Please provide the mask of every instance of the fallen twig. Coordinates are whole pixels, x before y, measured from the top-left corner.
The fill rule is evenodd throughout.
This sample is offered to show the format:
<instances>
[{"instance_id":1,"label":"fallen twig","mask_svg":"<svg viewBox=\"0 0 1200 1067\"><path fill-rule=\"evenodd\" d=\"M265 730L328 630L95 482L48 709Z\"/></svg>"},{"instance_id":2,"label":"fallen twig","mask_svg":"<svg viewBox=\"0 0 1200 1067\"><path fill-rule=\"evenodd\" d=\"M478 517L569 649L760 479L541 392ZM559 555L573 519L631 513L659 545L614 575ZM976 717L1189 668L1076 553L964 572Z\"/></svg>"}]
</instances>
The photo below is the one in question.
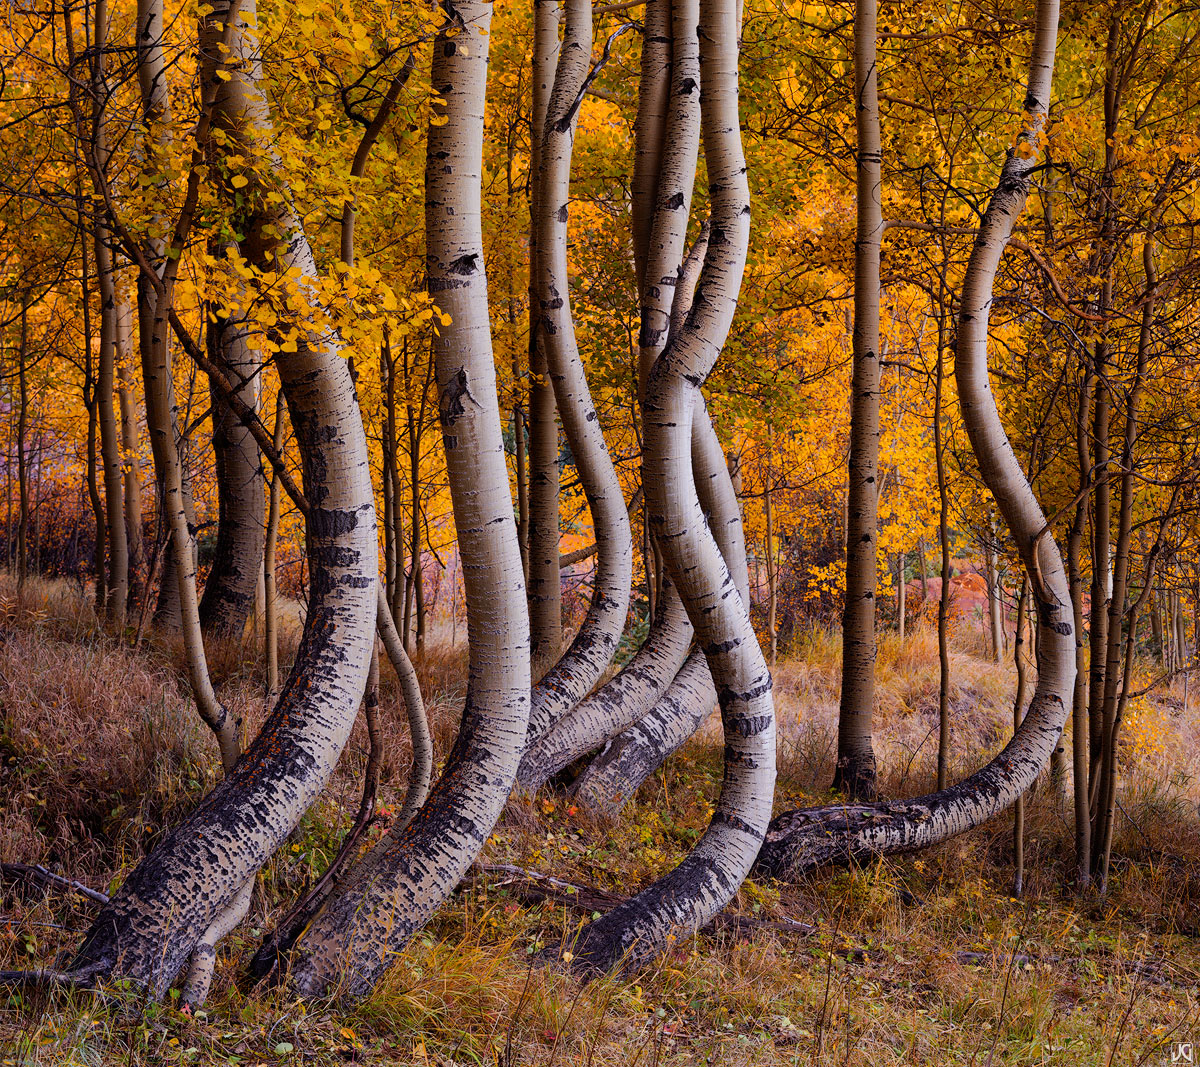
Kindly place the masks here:
<instances>
[{"instance_id":1,"label":"fallen twig","mask_svg":"<svg viewBox=\"0 0 1200 1067\"><path fill-rule=\"evenodd\" d=\"M0 872L5 880L29 882L33 884L66 892L75 892L98 904L104 905L109 903L109 897L101 891L95 890L81 883L54 873L39 864L3 863L0 867Z\"/></svg>"}]
</instances>

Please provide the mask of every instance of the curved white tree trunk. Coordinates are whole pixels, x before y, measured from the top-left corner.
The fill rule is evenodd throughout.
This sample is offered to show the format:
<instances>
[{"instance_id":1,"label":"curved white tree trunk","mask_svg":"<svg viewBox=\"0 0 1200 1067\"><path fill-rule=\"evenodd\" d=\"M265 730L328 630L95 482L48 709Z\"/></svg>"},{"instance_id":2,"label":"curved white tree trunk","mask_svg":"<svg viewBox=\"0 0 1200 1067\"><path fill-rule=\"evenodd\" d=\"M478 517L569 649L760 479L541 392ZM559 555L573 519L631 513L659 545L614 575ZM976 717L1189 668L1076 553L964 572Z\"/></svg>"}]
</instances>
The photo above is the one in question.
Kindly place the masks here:
<instances>
[{"instance_id":1,"label":"curved white tree trunk","mask_svg":"<svg viewBox=\"0 0 1200 1067\"><path fill-rule=\"evenodd\" d=\"M645 11L640 68L637 114L635 120L635 157L631 191L632 240L636 275L640 291L645 278L663 147L663 136L667 120L673 52L671 0L648 0Z\"/></svg>"},{"instance_id":2,"label":"curved white tree trunk","mask_svg":"<svg viewBox=\"0 0 1200 1067\"><path fill-rule=\"evenodd\" d=\"M618 674L575 706L565 718L526 751L518 771L517 782L524 790L535 790L560 771L636 722L665 696L667 688L687 658L692 639L692 630L682 603L672 585L668 583L664 587L650 632L642 646Z\"/></svg>"},{"instance_id":3,"label":"curved white tree trunk","mask_svg":"<svg viewBox=\"0 0 1200 1067\"><path fill-rule=\"evenodd\" d=\"M279 353L278 368L301 452L309 514L310 604L296 664L280 698L256 739L225 779L142 862L98 916L81 944L73 968L139 981L161 994L215 920L225 915L245 885L297 823L328 780L347 740L365 687L374 635L377 542L367 446L350 373L334 339L301 330L296 353ZM269 114L257 84L258 50L248 26L252 9L237 16L240 24L232 57L218 54L212 25L224 12L214 11L202 28L203 84L210 84L219 62L235 74L217 96L217 106L235 130L268 128ZM315 275L311 251L296 219L286 207L263 210L250 230L262 240L250 246L260 267L298 268L303 278ZM267 226L289 236L286 246L263 233ZM155 338L159 354L164 350L161 335Z\"/></svg>"},{"instance_id":4,"label":"curved white tree trunk","mask_svg":"<svg viewBox=\"0 0 1200 1067\"><path fill-rule=\"evenodd\" d=\"M694 651L667 689L661 701L629 728L613 738L580 776L575 785L576 800L584 809L614 816L653 772L696 732L717 705L717 693L702 651ZM749 585L744 536L737 497L720 443L705 411L699 411L694 421L692 441L692 469L700 501L710 528L744 603L749 604Z\"/></svg>"},{"instance_id":5,"label":"curved white tree trunk","mask_svg":"<svg viewBox=\"0 0 1200 1067\"><path fill-rule=\"evenodd\" d=\"M537 742L591 690L612 660L627 619L632 573L632 541L626 504L591 397L575 337L570 304L567 247L572 146L584 82L591 66L591 0L567 0L564 37L541 143L538 194L536 284L540 316L539 338L544 346L560 416L589 505L597 546L597 566L592 599L586 616L572 644L534 689L529 724L528 743Z\"/></svg>"},{"instance_id":6,"label":"curved white tree trunk","mask_svg":"<svg viewBox=\"0 0 1200 1067\"><path fill-rule=\"evenodd\" d=\"M533 677L538 680L560 655L562 622L561 576L559 558L560 535L559 436L554 390L550 381L537 307L538 251L538 221L541 201L540 186L541 143L560 50L559 31L562 10L558 0L534 0L534 28L530 141L529 414L530 497L527 590L530 618Z\"/></svg>"},{"instance_id":7,"label":"curved white tree trunk","mask_svg":"<svg viewBox=\"0 0 1200 1067\"><path fill-rule=\"evenodd\" d=\"M881 151L876 53L877 0L857 0L855 8L854 78L856 127L857 217L854 290L853 363L851 388L842 674L839 715L837 761L833 785L856 799L874 800L876 771L872 740L876 647L880 413L880 249L883 230L881 195Z\"/></svg>"},{"instance_id":8,"label":"curved white tree trunk","mask_svg":"<svg viewBox=\"0 0 1200 1067\"><path fill-rule=\"evenodd\" d=\"M674 7L672 24L650 31L643 45L643 76L650 78L641 90L634 188L649 198L647 205L635 197L634 227L635 247L641 249L638 265L642 323L639 342L639 395L653 363L667 343L681 270L700 136L698 20L699 0L683 0ZM665 582L649 634L642 648L619 674L597 692L569 709L551 729L533 737L518 774L518 783L527 789L536 789L552 775L635 722L658 702L685 660L693 633L674 585ZM660 88L664 49L675 58L665 69L670 73L669 115L643 115ZM642 142L651 135L662 141L653 154ZM660 16L656 9L647 13L648 23ZM642 172L654 165L654 182ZM667 99L653 103L653 108L667 107ZM564 194L568 175L558 180ZM642 236L643 212L649 230ZM565 270L565 232L562 236ZM555 143L547 134L546 145Z\"/></svg>"},{"instance_id":9,"label":"curved white tree trunk","mask_svg":"<svg viewBox=\"0 0 1200 1067\"><path fill-rule=\"evenodd\" d=\"M736 0L713 0L702 8L699 30L703 90L702 121L712 203L712 224L708 252L695 301L683 328L656 363L645 391L645 488L654 530L717 685L725 729L725 773L721 796L711 824L691 854L670 874L582 931L574 952L576 968L606 970L623 960L636 960L656 951L674 931L691 932L722 908L737 890L756 856L769 819L775 774L775 726L770 676L750 623L748 612L705 521L692 479L680 476L690 468L691 438L699 388L718 357L732 321L745 262L750 226L749 193L739 127L737 76L738 35Z\"/></svg>"},{"instance_id":10,"label":"curved white tree trunk","mask_svg":"<svg viewBox=\"0 0 1200 1067\"><path fill-rule=\"evenodd\" d=\"M510 493L492 351L480 214L483 126L491 4L480 0L463 0L445 8L448 19L434 43L432 83L444 103L435 105L434 116L445 115L444 125L430 125L426 175L427 273L431 296L452 321L434 336L444 444L467 598L470 658L467 702L457 740L443 774L414 819L401 831L393 830L349 872L298 944L292 967L292 985L303 995L319 995L336 989L356 995L368 992L404 945L454 889L485 842L506 801L524 745L530 698L528 622L520 555Z\"/></svg>"},{"instance_id":11,"label":"curved white tree trunk","mask_svg":"<svg viewBox=\"0 0 1200 1067\"><path fill-rule=\"evenodd\" d=\"M775 876L793 875L827 862L921 848L972 828L1013 804L1033 783L1056 747L1070 708L1076 668L1071 599L1061 554L1046 527L1046 520L1005 432L989 387L987 359L988 316L999 259L1026 201L1049 105L1058 22L1058 0L1039 0L1023 127L1001 170L999 182L985 213L964 278L955 367L964 422L983 478L1007 523L1031 581L1038 617L1038 682L1024 721L1004 750L987 765L962 782L937 793L902 802L843 806L782 814L773 821L757 867Z\"/></svg>"}]
</instances>

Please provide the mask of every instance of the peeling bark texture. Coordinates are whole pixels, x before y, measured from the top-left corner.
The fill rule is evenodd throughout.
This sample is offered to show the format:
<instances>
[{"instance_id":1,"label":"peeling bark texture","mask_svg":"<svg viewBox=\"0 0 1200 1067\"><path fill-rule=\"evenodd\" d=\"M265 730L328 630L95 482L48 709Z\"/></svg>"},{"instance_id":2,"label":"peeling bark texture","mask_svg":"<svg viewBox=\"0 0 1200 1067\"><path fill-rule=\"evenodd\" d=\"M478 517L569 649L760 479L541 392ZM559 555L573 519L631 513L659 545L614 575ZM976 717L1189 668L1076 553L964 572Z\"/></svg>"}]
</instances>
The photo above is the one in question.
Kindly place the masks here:
<instances>
[{"instance_id":1,"label":"peeling bark texture","mask_svg":"<svg viewBox=\"0 0 1200 1067\"><path fill-rule=\"evenodd\" d=\"M274 709L254 742L230 772L133 872L87 932L73 966L81 972L97 965L113 978L129 978L161 996L214 920L225 913L242 889L295 826L327 782L348 739L365 685L374 635L377 540L367 446L349 369L333 339L301 334L296 353L280 353L278 367L301 453L309 515L310 604L295 667ZM202 84L211 84L217 62L234 75L218 87L216 112L235 135L246 128L269 129L269 111L257 83L258 54L250 26L254 20L253 4L235 16L240 24L230 58L216 55L219 35L212 24L229 18L224 4L201 24ZM303 278L316 275L310 248L286 203L254 220L249 233L260 235L267 224L290 236L285 246L276 237L248 247L259 266L298 267ZM164 351L165 314L155 315L159 356Z\"/></svg>"},{"instance_id":2,"label":"peeling bark texture","mask_svg":"<svg viewBox=\"0 0 1200 1067\"><path fill-rule=\"evenodd\" d=\"M533 676L539 679L560 655L562 621L561 578L559 563L559 437L556 406L538 314L537 279L539 275L538 222L541 201L540 164L542 139L560 49L559 34L561 6L557 0L534 0L534 37L530 139L530 331L529 354L530 376L529 419L529 537L527 553L527 588Z\"/></svg>"},{"instance_id":3,"label":"peeling bark texture","mask_svg":"<svg viewBox=\"0 0 1200 1067\"><path fill-rule=\"evenodd\" d=\"M955 366L964 422L983 477L1017 545L1036 605L1039 630L1037 646L1038 682L1023 722L1006 748L986 766L960 783L930 795L903 802L837 806L785 813L773 820L756 869L775 877L792 876L821 864L918 849L973 828L1013 804L1034 782L1052 754L1068 714L1075 677L1075 645L1071 602L1063 561L1042 512L1004 430L988 382L987 351L988 316L999 259L1025 204L1038 155L1039 136L1048 112L1058 20L1058 0L1038 0L1024 125L1002 168L998 184L982 220L964 279Z\"/></svg>"},{"instance_id":4,"label":"peeling bark texture","mask_svg":"<svg viewBox=\"0 0 1200 1067\"><path fill-rule=\"evenodd\" d=\"M434 104L434 117L446 120L429 128L426 176L427 275L431 296L452 322L434 337L441 421L468 608L469 660L468 693L459 735L440 779L408 827L391 830L368 855L352 867L298 945L292 967L292 985L301 995L366 994L413 935L452 892L482 848L508 796L524 744L530 697L528 626L519 548L510 493L493 359L480 217L483 125L491 3L465 0L443 7L446 20L433 45L432 83L442 102Z\"/></svg>"},{"instance_id":5,"label":"peeling bark texture","mask_svg":"<svg viewBox=\"0 0 1200 1067\"><path fill-rule=\"evenodd\" d=\"M246 881L229 906L220 913L207 928L192 953L182 987L181 1004L186 1007L194 1008L202 1006L206 1001L215 969L217 944L236 928L248 914L252 899L255 880L251 878Z\"/></svg>"},{"instance_id":6,"label":"peeling bark texture","mask_svg":"<svg viewBox=\"0 0 1200 1067\"><path fill-rule=\"evenodd\" d=\"M877 0L857 0L854 19L857 204L850 446L848 476L846 586L844 595L842 681L839 712L837 763L833 785L854 799L873 799L877 788L872 736L876 647L876 586L878 543L880 404L880 248L883 229L881 198L881 153L876 52Z\"/></svg>"},{"instance_id":7,"label":"peeling bark texture","mask_svg":"<svg viewBox=\"0 0 1200 1067\"><path fill-rule=\"evenodd\" d=\"M108 564L106 617L119 632L124 629L129 589L128 569L129 565L127 533L125 524L120 439L114 404L117 308L114 271L106 234L102 232L96 240L96 260L99 279L101 318L100 348L97 367L96 396L100 434L103 479L105 496L109 558Z\"/></svg>"},{"instance_id":8,"label":"peeling bark texture","mask_svg":"<svg viewBox=\"0 0 1200 1067\"><path fill-rule=\"evenodd\" d=\"M264 475L255 438L216 388L211 389L213 442L219 507L218 528L213 562L200 605L201 626L206 636L240 639L254 605L255 593L262 567L264 544ZM223 370L250 411L257 411L261 367L258 355L251 349L243 323L219 318L208 325L208 357Z\"/></svg>"},{"instance_id":9,"label":"peeling bark texture","mask_svg":"<svg viewBox=\"0 0 1200 1067\"><path fill-rule=\"evenodd\" d=\"M749 193L739 127L737 77L738 35L736 0L713 0L702 7L699 26L701 73L704 86L702 125L710 185L712 224L708 250L694 303L681 332L673 338L651 372L644 398L644 483L651 522L666 565L686 607L717 688L725 731L725 772L721 795L712 822L690 855L667 876L583 930L574 948L573 968L584 971L603 971L648 958L677 933L690 933L717 913L738 889L757 853L770 816L775 773L775 725L770 675L750 623L748 609L706 524L693 481L679 474L688 469L694 419L701 416L697 391L719 356L733 318L744 268L750 228Z\"/></svg>"},{"instance_id":10,"label":"peeling bark texture","mask_svg":"<svg viewBox=\"0 0 1200 1067\"><path fill-rule=\"evenodd\" d=\"M597 564L592 598L584 620L572 644L538 684L532 695L528 741L535 744L592 689L612 660L627 620L633 565L632 537L626 504L590 393L575 337L571 311L567 255L570 172L574 133L584 82L591 66L591 0L567 0L564 37L543 133L540 155L537 230L537 289L541 342L544 346L560 416L589 507L597 544Z\"/></svg>"}]
</instances>

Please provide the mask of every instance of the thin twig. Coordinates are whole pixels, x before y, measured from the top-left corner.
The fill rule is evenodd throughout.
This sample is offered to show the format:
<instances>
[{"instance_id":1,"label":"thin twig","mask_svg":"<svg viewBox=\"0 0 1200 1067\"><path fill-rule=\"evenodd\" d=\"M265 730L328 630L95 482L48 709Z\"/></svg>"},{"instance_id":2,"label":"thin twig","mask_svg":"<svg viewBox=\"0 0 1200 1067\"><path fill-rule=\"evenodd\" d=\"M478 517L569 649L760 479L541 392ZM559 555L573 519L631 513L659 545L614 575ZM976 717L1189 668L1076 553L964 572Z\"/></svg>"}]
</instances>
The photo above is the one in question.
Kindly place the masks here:
<instances>
[{"instance_id":1,"label":"thin twig","mask_svg":"<svg viewBox=\"0 0 1200 1067\"><path fill-rule=\"evenodd\" d=\"M30 882L41 886L79 894L98 904L105 905L109 903L109 897L101 891L95 890L81 883L57 874L38 864L4 863L0 865L0 871L5 879Z\"/></svg>"}]
</instances>

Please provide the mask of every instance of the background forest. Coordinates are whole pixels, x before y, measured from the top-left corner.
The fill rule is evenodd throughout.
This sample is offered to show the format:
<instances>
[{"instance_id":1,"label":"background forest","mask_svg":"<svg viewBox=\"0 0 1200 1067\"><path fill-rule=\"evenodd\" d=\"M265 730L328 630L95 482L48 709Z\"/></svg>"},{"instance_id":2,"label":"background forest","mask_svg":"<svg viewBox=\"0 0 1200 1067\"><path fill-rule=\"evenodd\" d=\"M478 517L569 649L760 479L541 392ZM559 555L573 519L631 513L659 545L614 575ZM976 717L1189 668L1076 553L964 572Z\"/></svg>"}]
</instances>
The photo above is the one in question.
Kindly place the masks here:
<instances>
[{"instance_id":1,"label":"background forest","mask_svg":"<svg viewBox=\"0 0 1200 1067\"><path fill-rule=\"evenodd\" d=\"M1194 679L1200 648L1200 9L1185 2L784 3L773 0L384 4L347 0L34 0L4 7L0 91L0 443L0 1063L7 1064L212 1063L1165 1063L1200 1032L1200 716Z\"/></svg>"}]
</instances>

